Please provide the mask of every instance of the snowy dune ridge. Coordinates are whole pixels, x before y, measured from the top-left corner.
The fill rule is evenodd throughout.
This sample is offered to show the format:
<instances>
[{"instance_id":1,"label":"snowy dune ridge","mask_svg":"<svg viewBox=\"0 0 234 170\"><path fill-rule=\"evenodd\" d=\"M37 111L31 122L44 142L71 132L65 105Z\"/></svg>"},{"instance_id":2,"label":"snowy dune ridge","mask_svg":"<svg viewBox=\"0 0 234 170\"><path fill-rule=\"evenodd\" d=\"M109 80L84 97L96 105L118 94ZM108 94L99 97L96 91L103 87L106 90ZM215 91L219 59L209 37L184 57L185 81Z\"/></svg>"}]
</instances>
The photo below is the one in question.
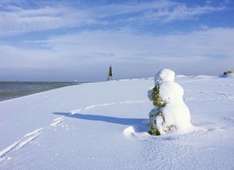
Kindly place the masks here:
<instances>
[{"instance_id":1,"label":"snowy dune ridge","mask_svg":"<svg viewBox=\"0 0 234 170\"><path fill-rule=\"evenodd\" d=\"M37 169L49 170L54 169L75 169L121 169L125 170L134 169L228 169L234 169L234 95L234 78L229 78L207 77L208 76L198 77L177 76L176 80L184 87L184 98L191 111L192 123L200 129L190 133L184 134L168 134L155 137L147 134L148 126L148 112L153 107L151 102L147 99L147 90L154 85L153 78L114 81L76 85L57 89L11 100L0 102L0 169L9 170L15 170L22 169L26 170Z\"/></svg>"}]
</instances>

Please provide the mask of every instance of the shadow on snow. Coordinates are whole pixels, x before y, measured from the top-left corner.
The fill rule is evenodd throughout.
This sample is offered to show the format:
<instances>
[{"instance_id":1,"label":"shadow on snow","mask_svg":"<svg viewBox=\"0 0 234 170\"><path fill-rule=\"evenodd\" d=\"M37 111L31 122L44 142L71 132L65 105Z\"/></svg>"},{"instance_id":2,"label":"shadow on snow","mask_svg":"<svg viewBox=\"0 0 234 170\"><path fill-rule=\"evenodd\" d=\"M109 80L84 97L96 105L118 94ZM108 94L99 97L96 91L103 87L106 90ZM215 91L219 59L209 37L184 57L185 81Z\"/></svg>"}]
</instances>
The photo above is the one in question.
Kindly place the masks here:
<instances>
[{"instance_id":1,"label":"shadow on snow","mask_svg":"<svg viewBox=\"0 0 234 170\"><path fill-rule=\"evenodd\" d=\"M69 112L56 112L52 114L68 117L80 119L84 120L95 121L100 121L110 123L123 125L132 126L139 132L140 131L147 131L147 125L148 119L136 118L126 118L116 117L100 115L86 114L82 114L78 113L72 114Z\"/></svg>"}]
</instances>

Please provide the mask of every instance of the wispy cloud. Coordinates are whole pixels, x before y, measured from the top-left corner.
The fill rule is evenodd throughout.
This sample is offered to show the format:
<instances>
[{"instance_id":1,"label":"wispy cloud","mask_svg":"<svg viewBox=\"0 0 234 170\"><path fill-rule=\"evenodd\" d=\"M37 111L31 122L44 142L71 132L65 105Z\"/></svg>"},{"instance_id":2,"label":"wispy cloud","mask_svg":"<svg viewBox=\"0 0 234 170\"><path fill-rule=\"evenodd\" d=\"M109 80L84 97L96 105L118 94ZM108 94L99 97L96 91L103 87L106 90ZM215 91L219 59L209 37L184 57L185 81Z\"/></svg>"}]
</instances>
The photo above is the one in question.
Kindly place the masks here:
<instances>
[{"instance_id":1,"label":"wispy cloud","mask_svg":"<svg viewBox=\"0 0 234 170\"><path fill-rule=\"evenodd\" d=\"M80 11L76 11L76 10L72 8L56 7L57 8L51 7L42 7L44 8L33 9L11 8L10 10L4 11L0 11L0 35L5 35L29 32L37 31L41 31L59 28L70 27L77 26L85 24L89 24L95 22L92 18L88 13Z\"/></svg>"},{"instance_id":2,"label":"wispy cloud","mask_svg":"<svg viewBox=\"0 0 234 170\"><path fill-rule=\"evenodd\" d=\"M205 14L220 11L226 8L218 6L213 6L210 4L206 4L202 6L189 6L183 3L180 3L166 0L164 1L158 1L135 3L111 4L100 5L96 7L92 7L68 6L70 5L63 6L59 4L52 4L25 7L25 5L20 5L20 3L1 6L0 11L0 36L4 36L37 31L44 31L54 29L89 26L97 25L106 27L110 26L114 23L120 23L118 27L124 27L128 23L132 21L142 23L157 21L162 24L179 20L191 19Z\"/></svg>"},{"instance_id":3,"label":"wispy cloud","mask_svg":"<svg viewBox=\"0 0 234 170\"><path fill-rule=\"evenodd\" d=\"M153 19L160 20L163 22L171 22L177 20L183 20L192 19L203 15L206 14L214 12L217 12L225 9L225 7L216 7L205 5L207 6L203 6L189 7L184 4L177 4L170 8L160 9L159 9L156 11L150 12L145 15L145 19Z\"/></svg>"},{"instance_id":4,"label":"wispy cloud","mask_svg":"<svg viewBox=\"0 0 234 170\"><path fill-rule=\"evenodd\" d=\"M21 76L26 73L30 76L30 72L35 69L38 75L44 71L47 77L53 77L56 71L60 75L65 75L61 79L69 77L85 76L89 73L98 77L98 75L105 75L105 69L109 64L113 64L118 77L131 76L144 76L149 75L156 69L164 66L173 68L180 72L193 73L213 73L220 72L234 65L234 52L233 48L234 40L234 30L231 24L221 25L214 23L216 21L208 22L190 22L195 20L204 19L206 15L215 16L214 13L227 10L230 7L225 3L189 3L178 1L168 0L131 2L113 3L108 2L95 4L96 0L93 5L77 3L81 1L67 1L63 0L59 1L53 0L48 1L40 0L36 1L30 0L2 0L0 3L0 71L0 78L9 72L9 70L13 70L14 74ZM173 27L173 31L167 31L158 33L156 29L169 30ZM192 29L189 29L190 24L194 24ZM227 11L227 17L230 17L230 12ZM223 24L225 22L225 15L222 19ZM181 29L181 23L185 26ZM156 31L151 33L152 29ZM68 75L66 71L70 71Z\"/></svg>"},{"instance_id":5,"label":"wispy cloud","mask_svg":"<svg viewBox=\"0 0 234 170\"><path fill-rule=\"evenodd\" d=\"M14 46L10 45L0 45L0 50L2 55L1 60L0 69L6 68L19 69L32 68L36 69L57 70L75 70L73 74L76 75L76 72L93 70L99 71L109 64L113 64L117 73L124 76L148 75L155 69L166 66L171 67L180 72L193 73L200 73L204 72L214 73L218 73L234 65L234 51L233 47L234 41L234 29L230 28L216 28L192 32L185 34L180 34L161 36L152 36L141 34L136 34L112 31L105 31L85 32L67 35L52 37L47 40L31 42L24 42L24 47L20 44ZM129 72L122 71L127 67ZM37 43L37 48L32 44Z\"/></svg>"}]
</instances>

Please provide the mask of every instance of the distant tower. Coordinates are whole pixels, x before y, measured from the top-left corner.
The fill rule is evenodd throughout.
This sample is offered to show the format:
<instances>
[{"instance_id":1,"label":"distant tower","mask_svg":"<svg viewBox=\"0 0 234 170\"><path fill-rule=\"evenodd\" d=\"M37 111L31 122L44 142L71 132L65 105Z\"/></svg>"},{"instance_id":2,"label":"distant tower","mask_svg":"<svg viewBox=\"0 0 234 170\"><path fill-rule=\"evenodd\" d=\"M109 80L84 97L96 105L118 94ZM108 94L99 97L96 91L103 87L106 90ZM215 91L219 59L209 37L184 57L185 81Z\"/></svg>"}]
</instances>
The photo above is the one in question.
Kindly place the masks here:
<instances>
[{"instance_id":1,"label":"distant tower","mask_svg":"<svg viewBox=\"0 0 234 170\"><path fill-rule=\"evenodd\" d=\"M108 77L107 80L112 80L112 74L113 76L112 71L112 66L110 66L109 69L108 73Z\"/></svg>"}]
</instances>

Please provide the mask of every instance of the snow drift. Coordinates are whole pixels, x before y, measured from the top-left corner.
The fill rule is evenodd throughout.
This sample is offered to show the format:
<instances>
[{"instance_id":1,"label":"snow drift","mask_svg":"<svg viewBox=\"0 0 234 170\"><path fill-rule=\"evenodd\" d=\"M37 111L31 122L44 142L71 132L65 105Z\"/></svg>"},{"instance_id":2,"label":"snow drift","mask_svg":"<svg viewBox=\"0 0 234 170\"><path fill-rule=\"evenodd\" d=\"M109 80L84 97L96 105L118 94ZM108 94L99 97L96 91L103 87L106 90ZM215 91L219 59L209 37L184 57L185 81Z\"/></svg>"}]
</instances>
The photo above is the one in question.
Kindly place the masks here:
<instances>
[{"instance_id":1,"label":"snow drift","mask_svg":"<svg viewBox=\"0 0 234 170\"><path fill-rule=\"evenodd\" d=\"M234 79L226 79L214 77L210 78L205 78L185 77L176 77L176 80L185 88L185 93L184 98L192 113L193 124L207 129L184 134L167 134L156 137L144 134L148 129L148 113L152 106L146 95L146 90L154 85L153 78L103 82L97 83L91 83L66 87L7 101L0 102L0 170L16 170L20 169L29 170L54 170L52 169L61 170L67 169L71 170L82 169L129 170L142 169L146 170L155 169L188 169L192 170L201 169L225 169L230 170L234 169L234 147L233 143L234 139L234 105Z\"/></svg>"}]
</instances>

